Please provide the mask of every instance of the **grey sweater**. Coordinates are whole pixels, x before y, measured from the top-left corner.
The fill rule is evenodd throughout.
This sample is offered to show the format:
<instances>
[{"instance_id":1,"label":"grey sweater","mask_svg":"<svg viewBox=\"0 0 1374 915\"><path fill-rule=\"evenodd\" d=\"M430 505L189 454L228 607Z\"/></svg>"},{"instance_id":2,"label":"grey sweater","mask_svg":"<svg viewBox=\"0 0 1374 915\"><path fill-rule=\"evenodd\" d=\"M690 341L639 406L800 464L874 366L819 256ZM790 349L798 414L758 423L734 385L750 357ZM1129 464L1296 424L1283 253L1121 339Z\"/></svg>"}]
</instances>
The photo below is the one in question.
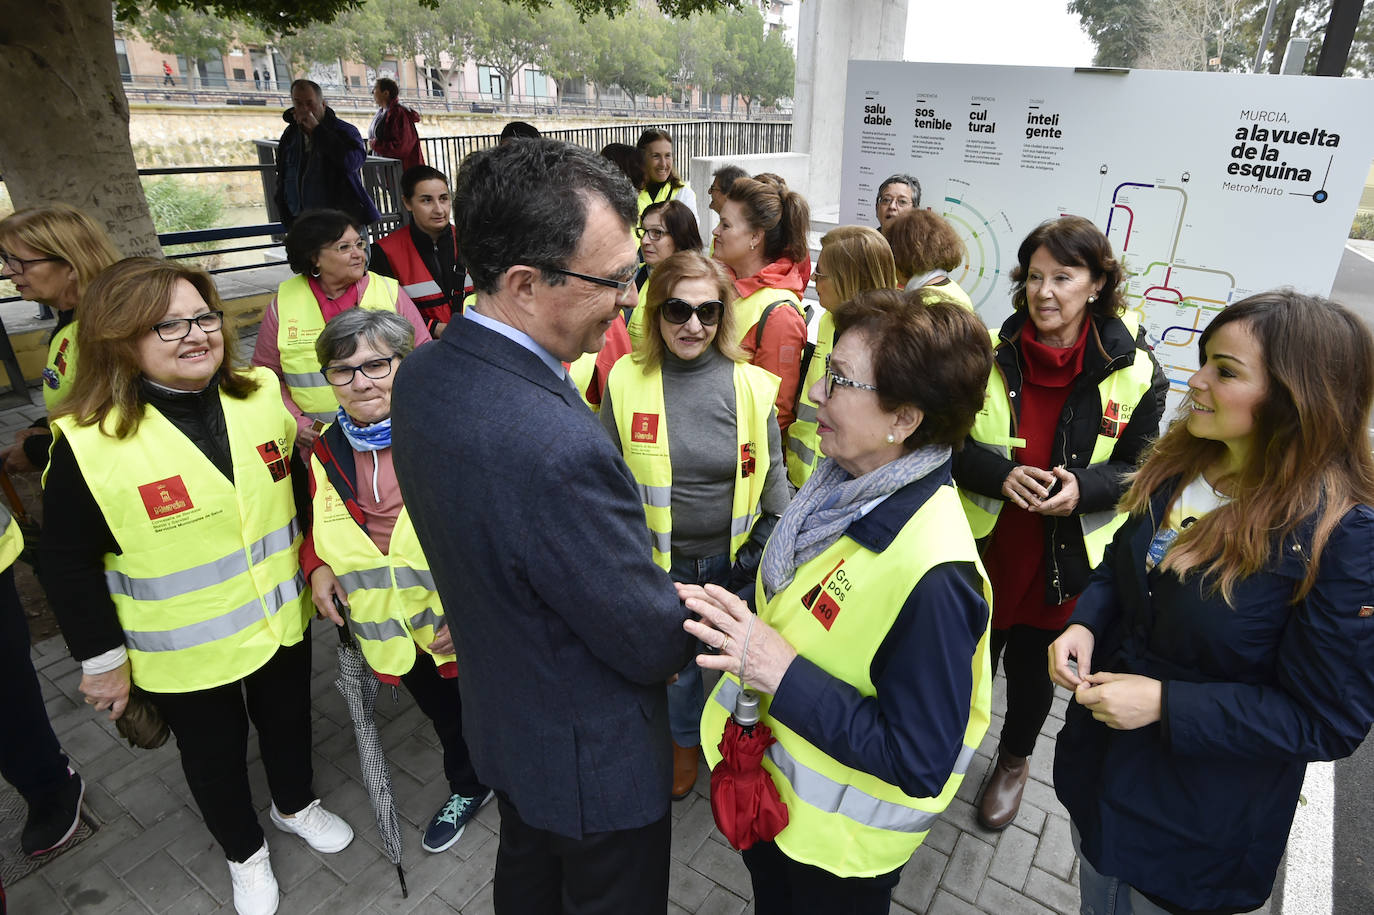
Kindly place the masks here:
<instances>
[{"instance_id":1,"label":"grey sweater","mask_svg":"<svg viewBox=\"0 0 1374 915\"><path fill-rule=\"evenodd\" d=\"M669 451L673 475L671 507L672 517L672 549L674 557L698 559L730 552L729 535L737 460L736 410L732 363L712 347L699 357L687 363L665 350L662 372ZM775 410L768 425L769 468L761 501L762 512L780 515L790 500ZM604 393L599 419L617 447L623 452L609 391Z\"/></svg>"}]
</instances>

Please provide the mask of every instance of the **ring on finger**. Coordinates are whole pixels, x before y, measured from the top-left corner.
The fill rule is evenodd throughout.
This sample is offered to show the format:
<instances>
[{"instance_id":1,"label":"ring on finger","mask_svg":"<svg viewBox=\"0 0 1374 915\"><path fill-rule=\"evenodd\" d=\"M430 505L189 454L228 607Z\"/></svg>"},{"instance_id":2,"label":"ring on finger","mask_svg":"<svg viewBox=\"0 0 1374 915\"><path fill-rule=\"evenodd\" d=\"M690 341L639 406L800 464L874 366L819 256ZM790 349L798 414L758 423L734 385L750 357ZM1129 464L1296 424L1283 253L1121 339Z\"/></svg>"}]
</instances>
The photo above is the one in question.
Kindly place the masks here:
<instances>
[{"instance_id":1,"label":"ring on finger","mask_svg":"<svg viewBox=\"0 0 1374 915\"><path fill-rule=\"evenodd\" d=\"M731 642L731 639L729 635L723 633L723 640L718 650L721 652L725 652L728 648Z\"/></svg>"}]
</instances>

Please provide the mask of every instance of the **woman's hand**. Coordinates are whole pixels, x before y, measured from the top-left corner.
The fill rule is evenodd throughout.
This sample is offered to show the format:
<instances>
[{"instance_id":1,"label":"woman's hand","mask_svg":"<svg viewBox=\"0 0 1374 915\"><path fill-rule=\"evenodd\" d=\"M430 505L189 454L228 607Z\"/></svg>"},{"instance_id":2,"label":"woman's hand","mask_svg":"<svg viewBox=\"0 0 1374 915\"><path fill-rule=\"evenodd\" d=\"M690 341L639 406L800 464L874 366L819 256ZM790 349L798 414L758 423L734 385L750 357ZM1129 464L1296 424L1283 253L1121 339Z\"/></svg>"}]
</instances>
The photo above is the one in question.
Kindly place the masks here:
<instances>
[{"instance_id":1,"label":"woman's hand","mask_svg":"<svg viewBox=\"0 0 1374 915\"><path fill-rule=\"evenodd\" d=\"M1088 674L1075 690L1075 701L1092 712L1094 718L1115 729L1132 730L1159 721L1162 713L1162 683L1158 680L1140 675L1101 672L1094 674Z\"/></svg>"},{"instance_id":2,"label":"woman's hand","mask_svg":"<svg viewBox=\"0 0 1374 915\"><path fill-rule=\"evenodd\" d=\"M1048 516L1067 516L1073 513L1079 502L1080 491L1075 475L1060 465L1051 471L1053 478L1062 484L1061 488L1054 496L1044 500L1037 506L1030 510Z\"/></svg>"},{"instance_id":3,"label":"woman's hand","mask_svg":"<svg viewBox=\"0 0 1374 915\"><path fill-rule=\"evenodd\" d=\"M770 695L774 694L797 652L782 636L752 613L746 603L727 590L716 585L699 586L676 583L678 596L692 612L701 617L701 621L684 620L684 629L720 653L716 654L698 655L696 661L699 667L733 673L746 684Z\"/></svg>"},{"instance_id":4,"label":"woman's hand","mask_svg":"<svg viewBox=\"0 0 1374 915\"><path fill-rule=\"evenodd\" d=\"M312 597L319 618L331 620L336 626L342 626L346 623L335 606L333 599L337 598L341 605L347 606L348 595L331 569L328 565L321 565L310 574L310 582Z\"/></svg>"},{"instance_id":5,"label":"woman's hand","mask_svg":"<svg viewBox=\"0 0 1374 915\"><path fill-rule=\"evenodd\" d=\"M1092 655L1095 644L1095 636L1091 630L1080 624L1072 624L1048 647L1049 677L1056 684L1072 690L1077 688L1091 672ZM1070 658L1077 662L1077 674L1069 665Z\"/></svg>"},{"instance_id":6,"label":"woman's hand","mask_svg":"<svg viewBox=\"0 0 1374 915\"><path fill-rule=\"evenodd\" d=\"M84 674L78 688L86 697L85 702L97 711L110 710L109 720L114 721L122 715L128 702L131 686L130 663L127 659L122 666L105 673L93 675Z\"/></svg>"},{"instance_id":7,"label":"woman's hand","mask_svg":"<svg viewBox=\"0 0 1374 915\"><path fill-rule=\"evenodd\" d=\"M454 646L447 621L435 630L435 637L428 647L428 651L437 655L451 655L455 653Z\"/></svg>"},{"instance_id":8,"label":"woman's hand","mask_svg":"<svg viewBox=\"0 0 1374 915\"><path fill-rule=\"evenodd\" d=\"M319 435L313 424L302 426L298 425L298 429L295 442L296 452L301 455L303 459L307 458L310 450Z\"/></svg>"},{"instance_id":9,"label":"woman's hand","mask_svg":"<svg viewBox=\"0 0 1374 915\"><path fill-rule=\"evenodd\" d=\"M0 458L3 462L5 470L9 472L36 472L39 468L33 465L29 459L23 447L25 441L36 434L51 438L51 434L48 429L40 426L31 426L20 430L16 433L14 445L0 452Z\"/></svg>"},{"instance_id":10,"label":"woman's hand","mask_svg":"<svg viewBox=\"0 0 1374 915\"><path fill-rule=\"evenodd\" d=\"M1024 465L1016 465L1002 483L1002 493L1014 504L1023 509L1036 511L1047 495L1055 480L1055 475L1051 471Z\"/></svg>"}]
</instances>

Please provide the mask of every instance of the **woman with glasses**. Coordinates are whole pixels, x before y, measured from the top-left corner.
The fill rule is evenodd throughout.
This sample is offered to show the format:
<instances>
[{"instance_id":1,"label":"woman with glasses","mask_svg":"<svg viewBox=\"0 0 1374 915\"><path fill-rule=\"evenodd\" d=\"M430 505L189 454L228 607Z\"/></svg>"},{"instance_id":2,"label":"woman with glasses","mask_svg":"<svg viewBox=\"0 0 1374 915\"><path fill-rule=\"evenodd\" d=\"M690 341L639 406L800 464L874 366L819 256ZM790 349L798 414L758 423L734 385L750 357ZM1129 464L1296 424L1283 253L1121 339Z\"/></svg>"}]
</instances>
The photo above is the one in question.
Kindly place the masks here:
<instances>
[{"instance_id":1,"label":"woman with glasses","mask_svg":"<svg viewBox=\"0 0 1374 915\"><path fill-rule=\"evenodd\" d=\"M641 214L641 225L635 230L641 241L641 252L644 265L636 278L639 293L639 308L628 320L630 337L633 343L638 343L644 335L643 307L646 303L649 281L653 268L667 258L680 251L701 251L703 245L695 215L679 199L652 204Z\"/></svg>"},{"instance_id":2,"label":"woman with glasses","mask_svg":"<svg viewBox=\"0 0 1374 915\"><path fill-rule=\"evenodd\" d=\"M421 846L434 854L450 848L492 792L477 779L462 732L458 671L452 643L429 567L405 506L392 462L391 392L398 364L413 350L413 327L396 313L355 308L333 318L316 341L317 363L341 404L334 420L316 441L310 457L310 480L313 508L311 527L300 555L317 612L340 625L346 623L378 679L393 686L403 683L432 723L440 742L450 794L430 819Z\"/></svg>"},{"instance_id":3,"label":"woman with glasses","mask_svg":"<svg viewBox=\"0 0 1374 915\"><path fill-rule=\"evenodd\" d=\"M653 558L677 582L744 587L752 582L763 542L789 499L775 414L776 377L750 364L736 343L731 308L735 293L722 267L694 250L671 255L657 266L649 283L644 344L612 369L600 417L641 487ZM696 781L703 692L699 668L690 662L668 688L669 717L674 747L673 797L686 797Z\"/></svg>"},{"instance_id":4,"label":"woman with glasses","mask_svg":"<svg viewBox=\"0 0 1374 915\"><path fill-rule=\"evenodd\" d=\"M0 221L0 276L12 283L21 298L46 305L57 312L57 323L48 342L48 361L42 373L44 404L50 413L72 387L76 366L77 309L82 292L103 269L119 259L119 254L102 228L80 211L63 203L17 211ZM17 433L14 446L1 453L6 471L17 472L41 470L47 462L51 439L46 418Z\"/></svg>"},{"instance_id":5,"label":"woman with glasses","mask_svg":"<svg viewBox=\"0 0 1374 915\"><path fill-rule=\"evenodd\" d=\"M309 210L297 216L285 238L287 261L296 275L282 283L263 315L251 362L269 368L279 377L282 399L297 422L296 447L307 451L325 424L332 421L338 406L332 389L320 373L313 346L329 319L355 306L401 313L415 328L417 346L432 339L415 304L394 279L369 272L366 228L351 216L339 210Z\"/></svg>"},{"instance_id":6,"label":"woman with glasses","mask_svg":"<svg viewBox=\"0 0 1374 915\"><path fill-rule=\"evenodd\" d=\"M755 597L757 617L745 602L719 587L678 586L688 608L702 618L683 625L716 653L697 656L699 666L724 671L702 717L701 736L711 764L742 686L759 693L758 712L778 742L761 761L787 808L788 822L772 841L757 843L743 852L759 915L838 912L884 914L902 869L955 794L988 725L991 685L987 656L990 591L950 477L951 451L960 446L983 400L991 356L987 331L973 314L933 292L916 299L894 289L868 290L834 308L835 342L823 376L812 388L825 457L780 519L764 550Z\"/></svg>"},{"instance_id":7,"label":"woman with glasses","mask_svg":"<svg viewBox=\"0 0 1374 915\"><path fill-rule=\"evenodd\" d=\"M236 341L210 277L202 271L151 258L131 258L106 269L84 294L79 338L84 364L72 391L53 415L54 446L45 481L40 575L73 657L82 665L81 689L88 704L116 719L125 711L133 684L143 691L175 734L188 786L207 827L226 855L238 913L271 913L278 907L277 887L250 788L246 759L250 719L256 729L271 797L270 819L277 829L299 835L318 852L339 852L353 839L349 825L322 807L312 787L308 590L299 566L300 522L291 469L295 428L269 371L236 365Z\"/></svg>"},{"instance_id":8,"label":"woman with glasses","mask_svg":"<svg viewBox=\"0 0 1374 915\"><path fill-rule=\"evenodd\" d=\"M812 275L822 312L818 324L815 345L803 358L802 383L797 396L796 419L788 431L787 460L789 481L798 489L804 484L821 458L816 417L816 403L810 398L809 390L823 374L825 361L833 346L834 322L832 311L864 290L897 287L892 253L884 237L873 229L861 226L839 226L822 236L816 271Z\"/></svg>"},{"instance_id":9,"label":"woman with glasses","mask_svg":"<svg viewBox=\"0 0 1374 915\"><path fill-rule=\"evenodd\" d=\"M954 473L974 536L985 541L983 555L995 593L991 664L1004 659L1007 681L1006 708L998 755L978 804L978 820L986 829L1001 830L1016 819L1029 771L1029 761L1055 695L1044 665L1048 646L1062 630L1114 530L1125 520L1116 507L1126 488L1126 477L1159 430L1168 383L1138 331L1138 316L1125 310L1122 270L1105 235L1085 217L1067 216L1037 226L1021 243L1012 272L1014 312L999 332L985 406L955 461Z\"/></svg>"}]
</instances>

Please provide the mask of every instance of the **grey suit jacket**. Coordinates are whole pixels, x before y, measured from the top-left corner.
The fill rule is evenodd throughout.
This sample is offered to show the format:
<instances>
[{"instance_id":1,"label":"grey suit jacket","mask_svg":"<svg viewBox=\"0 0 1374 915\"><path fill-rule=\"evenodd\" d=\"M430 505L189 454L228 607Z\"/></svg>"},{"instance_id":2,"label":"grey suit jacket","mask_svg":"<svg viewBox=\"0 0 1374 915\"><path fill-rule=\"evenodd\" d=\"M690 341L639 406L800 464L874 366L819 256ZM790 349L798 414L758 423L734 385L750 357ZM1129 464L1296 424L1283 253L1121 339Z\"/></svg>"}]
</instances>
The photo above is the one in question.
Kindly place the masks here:
<instances>
[{"instance_id":1,"label":"grey suit jacket","mask_svg":"<svg viewBox=\"0 0 1374 915\"><path fill-rule=\"evenodd\" d=\"M681 622L687 617L665 572L652 563L643 511L633 477L594 417L572 389L531 352L468 319L455 319L437 344L419 348L400 365L393 395L394 460L403 496L433 572L456 646L461 680L464 734L481 780L507 796L527 824L570 837L647 825L667 815L672 764L664 683L693 653Z\"/></svg>"}]
</instances>

